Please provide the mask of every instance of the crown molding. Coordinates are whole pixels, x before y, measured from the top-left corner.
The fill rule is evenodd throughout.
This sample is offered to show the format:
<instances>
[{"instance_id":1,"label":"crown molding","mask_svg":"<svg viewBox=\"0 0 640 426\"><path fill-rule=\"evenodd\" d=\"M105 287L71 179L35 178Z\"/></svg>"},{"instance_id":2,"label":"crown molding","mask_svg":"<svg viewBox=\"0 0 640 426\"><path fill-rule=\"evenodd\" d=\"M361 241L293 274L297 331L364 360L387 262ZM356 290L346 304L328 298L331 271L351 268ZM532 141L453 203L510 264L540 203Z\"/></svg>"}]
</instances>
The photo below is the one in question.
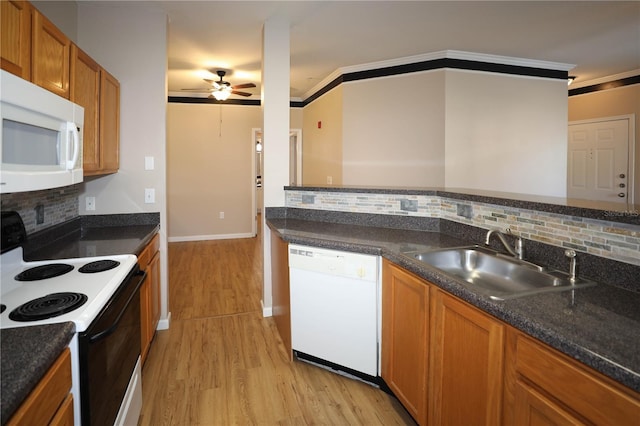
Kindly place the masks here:
<instances>
[{"instance_id":1,"label":"crown molding","mask_svg":"<svg viewBox=\"0 0 640 426\"><path fill-rule=\"evenodd\" d=\"M311 98L317 93L343 75L378 69L394 67L411 64L446 59L452 59L475 62L530 68L535 68L567 72L576 66L572 64L552 62L513 57L486 54L453 50L444 50L435 52L362 64L352 66L342 67L337 69L304 94L303 98L307 99Z\"/></svg>"},{"instance_id":2,"label":"crown molding","mask_svg":"<svg viewBox=\"0 0 640 426\"><path fill-rule=\"evenodd\" d=\"M634 70L595 79L578 82L574 81L569 87L570 90L607 83L614 81L623 80L627 78L639 76L640 74L640 69L636 69Z\"/></svg>"}]
</instances>

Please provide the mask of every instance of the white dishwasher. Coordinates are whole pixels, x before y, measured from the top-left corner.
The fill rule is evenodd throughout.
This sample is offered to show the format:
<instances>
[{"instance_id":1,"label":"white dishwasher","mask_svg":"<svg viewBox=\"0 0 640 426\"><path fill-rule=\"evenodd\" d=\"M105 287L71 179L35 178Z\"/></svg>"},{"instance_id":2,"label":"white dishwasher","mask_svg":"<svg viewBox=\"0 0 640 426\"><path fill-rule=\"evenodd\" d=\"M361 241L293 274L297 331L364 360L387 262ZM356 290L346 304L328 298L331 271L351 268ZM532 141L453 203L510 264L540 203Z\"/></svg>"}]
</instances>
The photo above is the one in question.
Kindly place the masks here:
<instances>
[{"instance_id":1,"label":"white dishwasher","mask_svg":"<svg viewBox=\"0 0 640 426\"><path fill-rule=\"evenodd\" d=\"M376 256L289 244L291 330L292 346L293 350L374 377L378 377L378 331L379 257Z\"/></svg>"}]
</instances>

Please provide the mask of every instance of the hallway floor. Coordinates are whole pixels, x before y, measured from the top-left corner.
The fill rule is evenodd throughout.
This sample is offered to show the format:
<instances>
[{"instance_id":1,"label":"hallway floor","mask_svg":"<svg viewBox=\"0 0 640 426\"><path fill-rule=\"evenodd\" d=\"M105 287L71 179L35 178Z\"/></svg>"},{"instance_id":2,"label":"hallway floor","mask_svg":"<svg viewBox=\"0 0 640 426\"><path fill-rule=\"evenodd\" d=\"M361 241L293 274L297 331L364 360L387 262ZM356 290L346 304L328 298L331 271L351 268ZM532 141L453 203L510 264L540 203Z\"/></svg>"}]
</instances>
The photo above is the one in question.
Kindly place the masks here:
<instances>
[{"instance_id":1,"label":"hallway floor","mask_svg":"<svg viewBox=\"0 0 640 426\"><path fill-rule=\"evenodd\" d=\"M157 332L143 370L143 407L139 425L356 425L415 425L413 421L396 400L379 389L299 361L289 362L272 318L263 318L260 304L262 275L261 241L259 237L249 239L169 243L169 272L171 324L170 329Z\"/></svg>"}]
</instances>

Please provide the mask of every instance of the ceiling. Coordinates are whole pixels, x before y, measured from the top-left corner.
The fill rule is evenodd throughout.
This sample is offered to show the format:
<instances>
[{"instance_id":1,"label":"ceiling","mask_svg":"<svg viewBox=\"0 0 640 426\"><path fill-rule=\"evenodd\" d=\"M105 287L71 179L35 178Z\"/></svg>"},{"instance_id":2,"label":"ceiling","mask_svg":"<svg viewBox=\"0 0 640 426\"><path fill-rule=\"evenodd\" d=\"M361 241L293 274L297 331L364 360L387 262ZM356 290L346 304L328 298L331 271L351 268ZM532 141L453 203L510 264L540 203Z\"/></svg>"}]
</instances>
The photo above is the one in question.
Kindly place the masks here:
<instances>
[{"instance_id":1,"label":"ceiling","mask_svg":"<svg viewBox=\"0 0 640 426\"><path fill-rule=\"evenodd\" d=\"M168 67L168 89L171 95L190 96L206 96L180 90L186 88L208 88L202 78L217 79L208 69L224 69L230 71L224 79L233 85L252 82L258 87L244 90L253 94L249 99L260 99L261 50L261 35L264 20L277 14L284 14L290 21L291 57L290 92L292 99L305 99L318 89L322 81L341 68L449 50L453 50L571 64L577 65L568 74L578 76L575 88L587 82L640 69L640 1L617 2L606 1L313 1L168 1L155 3L165 10L169 18Z\"/></svg>"}]
</instances>

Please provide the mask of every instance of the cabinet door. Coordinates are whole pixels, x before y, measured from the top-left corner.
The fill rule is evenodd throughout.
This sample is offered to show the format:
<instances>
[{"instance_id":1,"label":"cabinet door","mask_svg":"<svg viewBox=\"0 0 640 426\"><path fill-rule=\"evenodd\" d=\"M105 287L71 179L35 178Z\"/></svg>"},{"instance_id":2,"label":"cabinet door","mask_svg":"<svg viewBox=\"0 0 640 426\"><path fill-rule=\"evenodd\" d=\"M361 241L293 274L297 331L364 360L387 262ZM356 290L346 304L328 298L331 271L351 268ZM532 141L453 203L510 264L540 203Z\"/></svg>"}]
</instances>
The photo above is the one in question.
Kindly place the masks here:
<instances>
[{"instance_id":1,"label":"cabinet door","mask_svg":"<svg viewBox=\"0 0 640 426\"><path fill-rule=\"evenodd\" d=\"M119 136L120 132L119 123L120 101L120 86L118 80L103 69L102 68L101 73L100 108L100 157L101 165L100 169L102 173L116 173L119 167Z\"/></svg>"},{"instance_id":2,"label":"cabinet door","mask_svg":"<svg viewBox=\"0 0 640 426\"><path fill-rule=\"evenodd\" d=\"M70 54L71 42L59 29L38 11L34 9L33 16L32 47L33 51L32 74L32 82L54 93L67 99L69 98Z\"/></svg>"},{"instance_id":3,"label":"cabinet door","mask_svg":"<svg viewBox=\"0 0 640 426\"><path fill-rule=\"evenodd\" d=\"M151 318L150 314L151 308L150 303L151 299L150 296L151 292L150 277L148 274L140 288L140 297L141 309L140 313L141 327L141 361L143 365L146 360L152 338L150 319Z\"/></svg>"},{"instance_id":4,"label":"cabinet door","mask_svg":"<svg viewBox=\"0 0 640 426\"><path fill-rule=\"evenodd\" d=\"M437 289L432 286L431 301L431 366L429 420L432 425L498 425L501 420L501 403L502 399L504 326L496 320L477 309Z\"/></svg>"},{"instance_id":5,"label":"cabinet door","mask_svg":"<svg viewBox=\"0 0 640 426\"><path fill-rule=\"evenodd\" d=\"M32 6L26 1L0 1L0 46L1 68L18 76L26 80L31 80L31 32Z\"/></svg>"},{"instance_id":6,"label":"cabinet door","mask_svg":"<svg viewBox=\"0 0 640 426\"><path fill-rule=\"evenodd\" d=\"M514 419L516 424L522 426L565 426L580 425L584 424L567 412L529 386L521 382L517 382L515 390Z\"/></svg>"},{"instance_id":7,"label":"cabinet door","mask_svg":"<svg viewBox=\"0 0 640 426\"><path fill-rule=\"evenodd\" d=\"M279 237L275 232L271 231L271 267L272 281L273 315L274 319L288 356L291 361L293 358L292 350L291 333L290 293L289 280L288 249L288 243Z\"/></svg>"},{"instance_id":8,"label":"cabinet door","mask_svg":"<svg viewBox=\"0 0 640 426\"><path fill-rule=\"evenodd\" d=\"M428 325L429 313L429 284L385 260L383 266L382 299L382 355L381 375L389 387L416 421L422 425L426 424L427 415L427 380L429 329Z\"/></svg>"},{"instance_id":9,"label":"cabinet door","mask_svg":"<svg viewBox=\"0 0 640 426\"><path fill-rule=\"evenodd\" d=\"M147 269L148 274L150 274L150 330L153 336L155 333L160 317L161 302L160 287L160 252L156 252Z\"/></svg>"},{"instance_id":10,"label":"cabinet door","mask_svg":"<svg viewBox=\"0 0 640 426\"><path fill-rule=\"evenodd\" d=\"M71 69L70 100L84 108L83 147L83 169L85 175L89 174L100 169L99 131L100 119L99 111L100 75L100 65L75 45L72 45L71 56Z\"/></svg>"}]
</instances>

